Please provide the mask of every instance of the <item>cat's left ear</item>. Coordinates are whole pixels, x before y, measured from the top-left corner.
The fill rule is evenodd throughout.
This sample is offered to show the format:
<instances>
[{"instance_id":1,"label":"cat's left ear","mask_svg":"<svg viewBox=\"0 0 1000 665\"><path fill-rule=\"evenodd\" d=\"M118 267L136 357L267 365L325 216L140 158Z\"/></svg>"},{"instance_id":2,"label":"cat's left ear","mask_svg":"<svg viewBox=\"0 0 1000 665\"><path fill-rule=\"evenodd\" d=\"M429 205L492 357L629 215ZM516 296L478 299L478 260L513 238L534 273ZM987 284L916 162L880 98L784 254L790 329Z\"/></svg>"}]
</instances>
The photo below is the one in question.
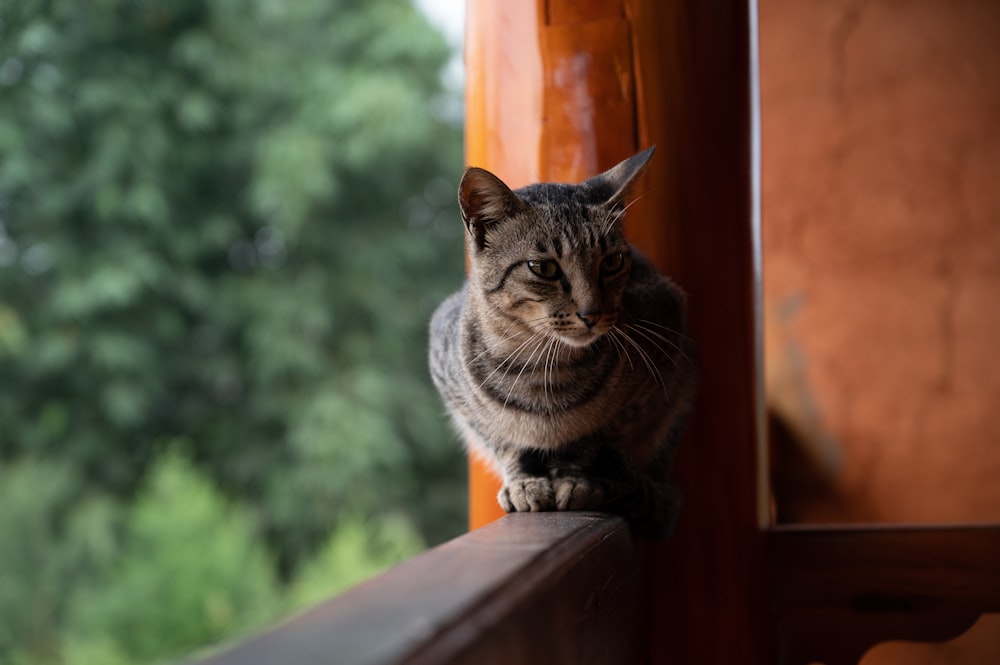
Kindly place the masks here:
<instances>
[{"instance_id":1,"label":"cat's left ear","mask_svg":"<svg viewBox=\"0 0 1000 665\"><path fill-rule=\"evenodd\" d=\"M520 211L525 205L501 179L484 169L470 166L465 172L459 186L459 200L462 217L467 229L474 241L476 249L481 251L486 245L486 236L489 229Z\"/></svg>"},{"instance_id":2,"label":"cat's left ear","mask_svg":"<svg viewBox=\"0 0 1000 665\"><path fill-rule=\"evenodd\" d=\"M588 190L591 203L610 207L619 204L626 195L631 186L644 170L655 149L655 145L621 162L607 171L583 182L580 186Z\"/></svg>"}]
</instances>

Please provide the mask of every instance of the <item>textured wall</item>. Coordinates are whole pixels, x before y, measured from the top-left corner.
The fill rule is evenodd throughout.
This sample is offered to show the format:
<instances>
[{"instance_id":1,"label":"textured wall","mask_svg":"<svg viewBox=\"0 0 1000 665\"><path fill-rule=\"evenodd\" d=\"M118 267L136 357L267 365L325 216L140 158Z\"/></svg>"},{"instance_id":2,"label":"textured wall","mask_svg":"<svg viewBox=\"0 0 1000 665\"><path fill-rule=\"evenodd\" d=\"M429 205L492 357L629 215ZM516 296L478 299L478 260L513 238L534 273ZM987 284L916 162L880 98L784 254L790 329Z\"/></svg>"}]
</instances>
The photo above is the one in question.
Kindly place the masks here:
<instances>
[{"instance_id":1,"label":"textured wall","mask_svg":"<svg viewBox=\"0 0 1000 665\"><path fill-rule=\"evenodd\" d=\"M789 467L786 453L778 462L778 480L793 499L778 509L786 518L814 521L886 521L925 522L1000 521L1000 56L1000 3L993 0L898 0L840 1L760 0L763 123L763 232L769 397L788 428L806 439L815 475L805 477L802 465Z\"/></svg>"}]
</instances>

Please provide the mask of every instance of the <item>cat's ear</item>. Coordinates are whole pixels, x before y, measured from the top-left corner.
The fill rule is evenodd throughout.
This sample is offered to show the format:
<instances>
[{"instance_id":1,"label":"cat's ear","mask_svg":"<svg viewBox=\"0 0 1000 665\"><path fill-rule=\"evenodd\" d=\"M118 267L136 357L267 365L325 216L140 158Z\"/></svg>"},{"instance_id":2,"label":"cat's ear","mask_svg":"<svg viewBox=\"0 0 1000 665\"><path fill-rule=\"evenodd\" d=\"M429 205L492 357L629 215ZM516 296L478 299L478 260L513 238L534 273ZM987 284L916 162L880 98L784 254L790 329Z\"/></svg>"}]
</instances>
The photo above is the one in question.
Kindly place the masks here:
<instances>
[{"instance_id":1,"label":"cat's ear","mask_svg":"<svg viewBox=\"0 0 1000 665\"><path fill-rule=\"evenodd\" d=\"M463 221L474 242L477 250L482 250L486 245L486 234L491 227L512 216L526 206L504 182L488 171L475 167L470 167L465 171L459 186L459 200Z\"/></svg>"},{"instance_id":2,"label":"cat's ear","mask_svg":"<svg viewBox=\"0 0 1000 665\"><path fill-rule=\"evenodd\" d=\"M589 198L592 204L611 207L621 203L631 186L644 170L655 149L655 145L621 162L607 171L583 182L580 186L588 190Z\"/></svg>"}]
</instances>

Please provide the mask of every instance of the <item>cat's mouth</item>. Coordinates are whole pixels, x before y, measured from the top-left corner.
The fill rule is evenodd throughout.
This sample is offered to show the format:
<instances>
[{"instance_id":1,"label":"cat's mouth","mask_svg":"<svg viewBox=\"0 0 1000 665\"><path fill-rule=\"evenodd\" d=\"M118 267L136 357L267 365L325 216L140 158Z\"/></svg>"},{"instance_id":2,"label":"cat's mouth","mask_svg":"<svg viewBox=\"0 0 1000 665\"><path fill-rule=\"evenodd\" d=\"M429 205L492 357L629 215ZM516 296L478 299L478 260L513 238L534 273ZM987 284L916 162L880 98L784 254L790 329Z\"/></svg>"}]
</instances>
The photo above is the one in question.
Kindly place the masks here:
<instances>
[{"instance_id":1,"label":"cat's mouth","mask_svg":"<svg viewBox=\"0 0 1000 665\"><path fill-rule=\"evenodd\" d=\"M584 316L577 313L575 318L580 320L572 320L568 315L558 315L550 319L548 327L549 336L561 342L567 346L575 348L584 348L589 346L612 330L615 325L616 317L611 314L598 314Z\"/></svg>"},{"instance_id":2,"label":"cat's mouth","mask_svg":"<svg viewBox=\"0 0 1000 665\"><path fill-rule=\"evenodd\" d=\"M583 330L581 331L563 333L558 336L560 340L569 345L574 347L581 348L588 346L602 336L603 332L592 330Z\"/></svg>"}]
</instances>

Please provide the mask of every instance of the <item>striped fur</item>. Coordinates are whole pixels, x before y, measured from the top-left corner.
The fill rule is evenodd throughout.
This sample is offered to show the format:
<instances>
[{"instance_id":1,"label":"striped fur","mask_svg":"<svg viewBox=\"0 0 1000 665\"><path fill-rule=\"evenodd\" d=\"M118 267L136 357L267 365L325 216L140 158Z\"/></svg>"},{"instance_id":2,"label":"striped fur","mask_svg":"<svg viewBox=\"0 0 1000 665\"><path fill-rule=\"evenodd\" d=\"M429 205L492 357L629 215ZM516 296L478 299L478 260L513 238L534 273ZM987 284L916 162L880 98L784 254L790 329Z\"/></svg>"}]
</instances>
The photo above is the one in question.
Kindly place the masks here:
<instances>
[{"instance_id":1,"label":"striped fur","mask_svg":"<svg viewBox=\"0 0 1000 665\"><path fill-rule=\"evenodd\" d=\"M488 460L504 480L498 500L507 511L564 510L608 510L626 515L642 532L659 537L668 534L677 509L668 476L673 453L693 393L694 375L691 346L686 330L683 292L626 243L621 224L627 191L652 154L652 148L579 185L537 184L513 191L487 170L468 168L458 189L471 265L465 286L440 305L430 324L430 374L457 427L474 452Z\"/></svg>"}]
</instances>

